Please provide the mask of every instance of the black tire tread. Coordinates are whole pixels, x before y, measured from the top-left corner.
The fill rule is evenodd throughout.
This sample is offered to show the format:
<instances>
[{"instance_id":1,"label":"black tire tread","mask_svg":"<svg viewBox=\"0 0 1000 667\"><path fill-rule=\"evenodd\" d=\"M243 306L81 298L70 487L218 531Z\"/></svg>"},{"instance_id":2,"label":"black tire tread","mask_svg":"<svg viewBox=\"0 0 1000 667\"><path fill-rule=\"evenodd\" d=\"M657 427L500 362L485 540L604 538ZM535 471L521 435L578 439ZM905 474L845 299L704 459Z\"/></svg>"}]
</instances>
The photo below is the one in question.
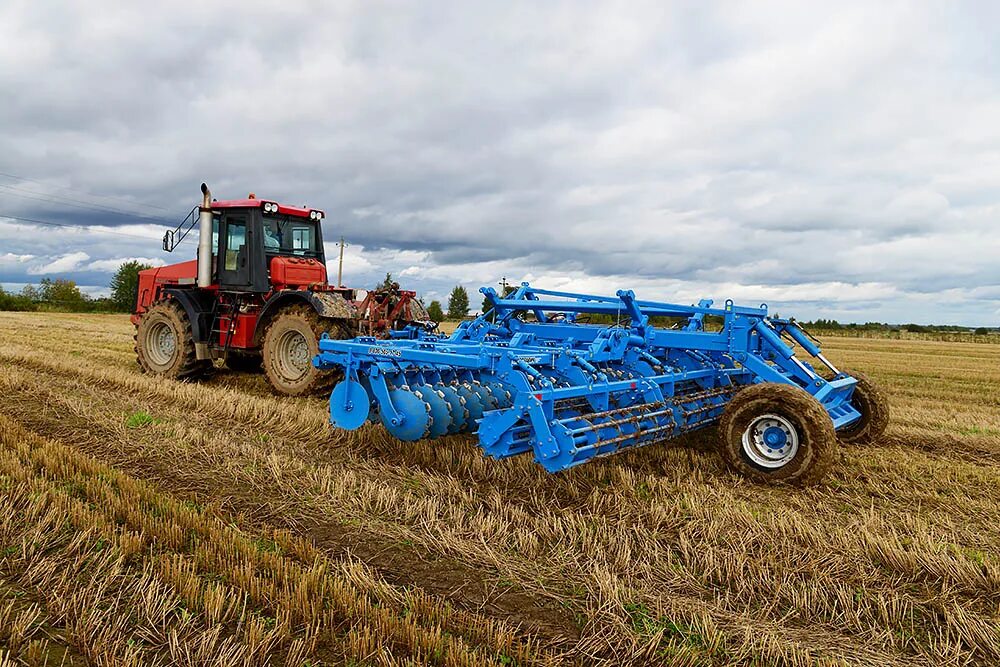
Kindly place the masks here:
<instances>
[{"instance_id":1,"label":"black tire tread","mask_svg":"<svg viewBox=\"0 0 1000 667\"><path fill-rule=\"evenodd\" d=\"M856 379L855 396L853 402L863 414L860 422L837 432L838 438L841 442L847 445L870 445L878 441L887 430L891 417L889 401L878 385L865 374L849 370L841 371Z\"/></svg>"},{"instance_id":2,"label":"black tire tread","mask_svg":"<svg viewBox=\"0 0 1000 667\"><path fill-rule=\"evenodd\" d=\"M804 486L816 483L826 474L833 463L838 443L832 420L819 402L799 387L776 383L763 383L750 386L738 392L726 407L719 424L720 447L724 459L735 470L756 481L768 483L784 483ZM791 463L774 471L765 471L754 466L744 457L741 440L743 432L753 417L771 412L779 414L794 422L800 435L800 453Z\"/></svg>"},{"instance_id":3,"label":"black tire tread","mask_svg":"<svg viewBox=\"0 0 1000 667\"><path fill-rule=\"evenodd\" d=\"M284 318L303 318L312 331L317 345L322 334L326 333L335 338L354 338L347 322L330 318L322 318L313 307L305 305L293 305L283 309L267 322L260 339L264 372L268 382L274 392L285 396L303 396L328 394L339 377L337 373L311 369L309 381L292 391L287 390L277 385L275 377L276 373L270 362L269 335L274 327Z\"/></svg>"},{"instance_id":4,"label":"black tire tread","mask_svg":"<svg viewBox=\"0 0 1000 667\"><path fill-rule=\"evenodd\" d=\"M142 319L137 327L133 337L137 362L142 372L187 381L199 379L208 373L213 367L212 360L198 360L190 321L184 308L173 299L165 299L154 304L142 314L143 319L159 316L163 316L173 321L180 333L181 359L166 371L160 371L149 362L139 343L139 331L142 325Z\"/></svg>"}]
</instances>

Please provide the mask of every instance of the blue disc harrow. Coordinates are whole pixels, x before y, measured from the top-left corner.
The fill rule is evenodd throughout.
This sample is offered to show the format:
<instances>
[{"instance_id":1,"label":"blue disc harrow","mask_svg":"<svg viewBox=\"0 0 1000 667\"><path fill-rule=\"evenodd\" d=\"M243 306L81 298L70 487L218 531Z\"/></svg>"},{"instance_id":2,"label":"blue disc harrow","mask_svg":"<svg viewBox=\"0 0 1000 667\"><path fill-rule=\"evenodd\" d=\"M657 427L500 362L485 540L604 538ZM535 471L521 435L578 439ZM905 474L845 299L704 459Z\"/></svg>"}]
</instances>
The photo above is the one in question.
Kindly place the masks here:
<instances>
[{"instance_id":1,"label":"blue disc harrow","mask_svg":"<svg viewBox=\"0 0 1000 667\"><path fill-rule=\"evenodd\" d=\"M794 385L811 395L828 413L834 429L849 428L863 416L851 400L857 380L834 369L815 342L792 320L769 317L766 306L744 308L728 301L718 309L707 299L694 306L637 300L632 291L620 291L613 297L551 291L524 285L503 299L491 287L480 290L493 306L484 316L462 323L450 337L412 330L388 341L365 337L349 340L322 339L314 363L318 368L343 370L344 376L330 397L331 422L338 428L356 429L369 420L381 422L393 437L408 441L460 433L475 433L484 452L497 459L528 453L549 472L558 472L597 458L672 438L717 422L731 399L743 387L764 382ZM761 423L758 440L770 453L785 451L785 431L777 421ZM827 368L829 380L817 373L815 363ZM808 359L796 354L796 345Z\"/></svg>"}]
</instances>

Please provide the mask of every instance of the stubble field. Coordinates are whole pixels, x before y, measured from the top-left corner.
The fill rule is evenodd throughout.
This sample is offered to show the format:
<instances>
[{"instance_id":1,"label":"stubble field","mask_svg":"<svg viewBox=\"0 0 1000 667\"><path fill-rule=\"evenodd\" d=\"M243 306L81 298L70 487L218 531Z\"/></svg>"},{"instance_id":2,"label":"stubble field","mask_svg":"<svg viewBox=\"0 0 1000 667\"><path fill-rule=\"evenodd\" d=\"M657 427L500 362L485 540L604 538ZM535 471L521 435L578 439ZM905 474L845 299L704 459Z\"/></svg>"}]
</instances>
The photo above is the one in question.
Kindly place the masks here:
<instances>
[{"instance_id":1,"label":"stubble field","mask_svg":"<svg viewBox=\"0 0 1000 667\"><path fill-rule=\"evenodd\" d=\"M881 383L892 403L893 419L885 440L874 446L841 450L837 465L820 486L804 489L757 486L727 471L712 449L712 433L602 461L551 477L526 458L493 463L465 436L411 444L395 442L375 425L347 435L329 429L324 400L273 398L261 377L221 371L202 384L183 384L140 375L134 361L131 326L125 317L0 312L0 647L0 665L83 665L558 664L951 665L1000 663L1000 345L925 341L829 338L825 348L833 362L868 374Z\"/></svg>"}]
</instances>

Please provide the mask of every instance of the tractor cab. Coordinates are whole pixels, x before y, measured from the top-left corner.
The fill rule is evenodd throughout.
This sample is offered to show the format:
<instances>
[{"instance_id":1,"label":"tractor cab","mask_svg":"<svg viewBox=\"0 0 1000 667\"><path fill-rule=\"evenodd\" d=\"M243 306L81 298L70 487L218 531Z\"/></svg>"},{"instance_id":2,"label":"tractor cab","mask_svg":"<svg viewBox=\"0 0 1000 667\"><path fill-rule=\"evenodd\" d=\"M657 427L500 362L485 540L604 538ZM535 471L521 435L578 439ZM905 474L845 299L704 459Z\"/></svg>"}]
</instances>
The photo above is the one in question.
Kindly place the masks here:
<instances>
[{"instance_id":1,"label":"tractor cab","mask_svg":"<svg viewBox=\"0 0 1000 667\"><path fill-rule=\"evenodd\" d=\"M212 224L212 245L214 281L220 290L265 293L272 290L293 287L303 288L327 283L321 224L324 214L319 210L290 206L257 199L251 194L247 199L211 202Z\"/></svg>"}]
</instances>

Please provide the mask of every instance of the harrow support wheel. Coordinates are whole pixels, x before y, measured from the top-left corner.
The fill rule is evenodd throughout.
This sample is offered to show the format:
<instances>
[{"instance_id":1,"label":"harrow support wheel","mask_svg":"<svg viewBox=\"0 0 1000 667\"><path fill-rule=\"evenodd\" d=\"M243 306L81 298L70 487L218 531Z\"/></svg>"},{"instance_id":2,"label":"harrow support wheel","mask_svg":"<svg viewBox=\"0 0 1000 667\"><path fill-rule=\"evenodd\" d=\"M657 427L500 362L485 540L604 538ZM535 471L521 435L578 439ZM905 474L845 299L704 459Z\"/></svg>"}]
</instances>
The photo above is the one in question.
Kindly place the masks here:
<instances>
[{"instance_id":1,"label":"harrow support wheel","mask_svg":"<svg viewBox=\"0 0 1000 667\"><path fill-rule=\"evenodd\" d=\"M868 376L854 371L847 370L843 372L855 378L857 382L851 401L852 405L861 413L861 420L836 432L838 437L842 443L850 445L867 445L876 442L884 433L888 426L890 418L890 410L888 401L880 389Z\"/></svg>"},{"instance_id":2,"label":"harrow support wheel","mask_svg":"<svg viewBox=\"0 0 1000 667\"><path fill-rule=\"evenodd\" d=\"M345 337L345 328L336 320L321 318L313 308L303 305L296 305L284 309L275 315L266 325L262 338L262 355L264 371L271 387L277 393L289 396L301 396L327 391L337 378L337 374L322 371L313 366L312 360L319 352L318 343L323 333L328 333L335 338Z\"/></svg>"},{"instance_id":3,"label":"harrow support wheel","mask_svg":"<svg viewBox=\"0 0 1000 667\"><path fill-rule=\"evenodd\" d=\"M798 387L774 383L763 383L744 388L731 400L721 418L719 426L720 447L723 457L732 468L754 480L767 483L812 484L821 479L831 464L837 444L837 437L830 416L818 401Z\"/></svg>"},{"instance_id":4,"label":"harrow support wheel","mask_svg":"<svg viewBox=\"0 0 1000 667\"><path fill-rule=\"evenodd\" d=\"M194 379L206 373L212 366L211 360L197 360L191 325L187 315L182 306L173 300L166 300L151 306L141 317L134 336L137 361L143 372L175 379Z\"/></svg>"}]
</instances>

